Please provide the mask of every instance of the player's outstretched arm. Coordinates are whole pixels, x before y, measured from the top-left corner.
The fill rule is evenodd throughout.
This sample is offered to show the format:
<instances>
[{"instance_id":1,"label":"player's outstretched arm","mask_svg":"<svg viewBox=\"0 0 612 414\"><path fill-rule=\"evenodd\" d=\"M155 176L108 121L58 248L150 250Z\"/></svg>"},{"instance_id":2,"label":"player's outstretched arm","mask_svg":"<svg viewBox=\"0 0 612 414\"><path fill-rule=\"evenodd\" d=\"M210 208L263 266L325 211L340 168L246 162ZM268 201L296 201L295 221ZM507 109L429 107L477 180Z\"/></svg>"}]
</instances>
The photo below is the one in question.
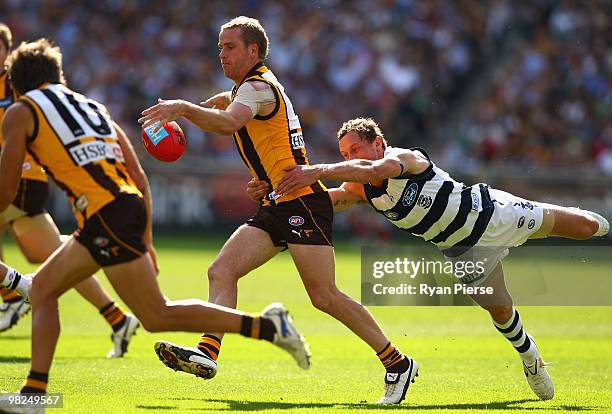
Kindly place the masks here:
<instances>
[{"instance_id":1,"label":"player's outstretched arm","mask_svg":"<svg viewBox=\"0 0 612 414\"><path fill-rule=\"evenodd\" d=\"M345 210L357 203L362 203L366 201L365 195L362 184L344 182L340 187L327 189L331 199L334 213L340 212Z\"/></svg>"},{"instance_id":2,"label":"player's outstretched arm","mask_svg":"<svg viewBox=\"0 0 612 414\"><path fill-rule=\"evenodd\" d=\"M152 227L152 197L149 182L145 172L141 165L130 141L120 126L115 122L113 122L124 157L128 173L135 183L137 187L143 195L147 214L147 225L144 236L144 241L152 257L156 272L160 271L157 265L156 254L153 244Z\"/></svg>"},{"instance_id":3,"label":"player's outstretched arm","mask_svg":"<svg viewBox=\"0 0 612 414\"><path fill-rule=\"evenodd\" d=\"M34 124L32 114L29 108L20 101L10 106L4 115L2 125L2 133L4 138L4 142L0 159L0 212L4 211L10 204L16 195L22 171L22 166L24 159L26 150L27 140L34 132Z\"/></svg>"},{"instance_id":4,"label":"player's outstretched arm","mask_svg":"<svg viewBox=\"0 0 612 414\"><path fill-rule=\"evenodd\" d=\"M181 117L185 118L203 130L222 135L231 135L245 125L253 116L251 109L247 106L234 101L224 110L207 108L182 100L168 100L158 99L158 103L155 105L142 111L142 116L138 121L145 128L155 125L153 129L155 133L163 124L177 119Z\"/></svg>"},{"instance_id":5,"label":"player's outstretched arm","mask_svg":"<svg viewBox=\"0 0 612 414\"><path fill-rule=\"evenodd\" d=\"M411 150L407 150L397 155L393 155L377 160L356 159L332 164L298 165L290 166L283 169L286 173L275 190L276 194L287 194L312 184L318 180L325 179L332 179L340 181L355 183L367 183L373 181L400 176L404 173L416 173L422 171L429 165L429 161L422 159Z\"/></svg>"}]
</instances>

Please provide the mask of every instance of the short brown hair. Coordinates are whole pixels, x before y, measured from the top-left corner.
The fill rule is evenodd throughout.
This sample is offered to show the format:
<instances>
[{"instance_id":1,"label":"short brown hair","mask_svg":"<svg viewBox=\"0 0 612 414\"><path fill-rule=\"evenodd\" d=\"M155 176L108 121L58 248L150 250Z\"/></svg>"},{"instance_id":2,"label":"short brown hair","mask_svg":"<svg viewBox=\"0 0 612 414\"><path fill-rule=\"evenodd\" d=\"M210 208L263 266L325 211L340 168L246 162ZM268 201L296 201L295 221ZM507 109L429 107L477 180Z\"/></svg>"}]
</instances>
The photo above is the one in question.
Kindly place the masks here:
<instances>
[{"instance_id":1,"label":"short brown hair","mask_svg":"<svg viewBox=\"0 0 612 414\"><path fill-rule=\"evenodd\" d=\"M376 137L381 137L383 144L383 148L386 148L387 142L379 126L373 118L355 118L343 123L337 134L338 142L347 134L352 131L356 132L360 138L365 140L371 143L375 141Z\"/></svg>"},{"instance_id":2,"label":"short brown hair","mask_svg":"<svg viewBox=\"0 0 612 414\"><path fill-rule=\"evenodd\" d=\"M241 28L241 36L245 45L256 44L258 45L259 59L262 61L266 59L269 51L269 41L265 30L259 21L259 20L245 16L240 16L234 18L221 26L221 31L228 29L237 28Z\"/></svg>"},{"instance_id":3,"label":"short brown hair","mask_svg":"<svg viewBox=\"0 0 612 414\"><path fill-rule=\"evenodd\" d=\"M58 84L57 83L65 84L62 67L62 54L60 48L53 45L48 39L42 38L29 43L23 42L8 56L8 70L12 85L19 94L24 94L31 90L35 89L46 83Z\"/></svg>"},{"instance_id":4,"label":"short brown hair","mask_svg":"<svg viewBox=\"0 0 612 414\"><path fill-rule=\"evenodd\" d=\"M2 23L0 23L0 41L2 41L6 47L7 50L10 50L12 47L12 34L8 26Z\"/></svg>"}]
</instances>

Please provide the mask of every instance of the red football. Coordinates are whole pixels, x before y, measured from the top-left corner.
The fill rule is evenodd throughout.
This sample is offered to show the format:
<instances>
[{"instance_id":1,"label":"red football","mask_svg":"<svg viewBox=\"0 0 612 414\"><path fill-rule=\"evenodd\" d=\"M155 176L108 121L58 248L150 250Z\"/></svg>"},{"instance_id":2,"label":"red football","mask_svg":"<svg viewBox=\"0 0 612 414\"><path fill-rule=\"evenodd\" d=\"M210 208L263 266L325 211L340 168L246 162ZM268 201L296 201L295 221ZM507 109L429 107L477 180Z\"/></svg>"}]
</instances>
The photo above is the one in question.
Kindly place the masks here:
<instances>
[{"instance_id":1,"label":"red football","mask_svg":"<svg viewBox=\"0 0 612 414\"><path fill-rule=\"evenodd\" d=\"M186 145L186 140L183 131L176 122L172 121L165 124L154 134L152 125L142 129L141 140L146 150L156 159L165 162L173 162L179 159L184 153Z\"/></svg>"}]
</instances>

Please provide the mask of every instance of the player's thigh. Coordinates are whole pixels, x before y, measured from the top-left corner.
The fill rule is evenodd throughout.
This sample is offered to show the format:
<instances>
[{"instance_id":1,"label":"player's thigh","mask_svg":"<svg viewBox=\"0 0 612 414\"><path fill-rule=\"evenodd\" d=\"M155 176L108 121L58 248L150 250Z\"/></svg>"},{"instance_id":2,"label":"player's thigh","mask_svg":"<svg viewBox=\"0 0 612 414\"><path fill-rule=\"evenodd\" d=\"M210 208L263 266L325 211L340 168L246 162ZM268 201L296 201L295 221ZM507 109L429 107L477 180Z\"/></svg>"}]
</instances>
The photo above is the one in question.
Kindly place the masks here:
<instances>
[{"instance_id":1,"label":"player's thigh","mask_svg":"<svg viewBox=\"0 0 612 414\"><path fill-rule=\"evenodd\" d=\"M288 247L294 262L302 280L304 285L309 293L335 287L335 258L333 246L321 245L289 244Z\"/></svg>"},{"instance_id":2,"label":"player's thigh","mask_svg":"<svg viewBox=\"0 0 612 414\"><path fill-rule=\"evenodd\" d=\"M154 315L165 305L165 299L159 287L154 266L151 258L149 254L143 254L143 255L131 261L104 267L104 271L109 281L119 296L134 313L140 318L144 315Z\"/></svg>"},{"instance_id":3,"label":"player's thigh","mask_svg":"<svg viewBox=\"0 0 612 414\"><path fill-rule=\"evenodd\" d=\"M226 273L234 277L239 278L245 275L268 261L278 253L282 248L274 245L270 236L267 232L259 228L244 224L237 229L226 242L213 262L209 271L215 272Z\"/></svg>"},{"instance_id":4,"label":"player's thigh","mask_svg":"<svg viewBox=\"0 0 612 414\"><path fill-rule=\"evenodd\" d=\"M512 298L506 286L502 264L500 261L489 276L479 287L491 287L493 292L492 294L483 294L471 295L471 298L483 308L489 310L493 310L501 308L512 307Z\"/></svg>"},{"instance_id":5,"label":"player's thigh","mask_svg":"<svg viewBox=\"0 0 612 414\"><path fill-rule=\"evenodd\" d=\"M53 296L58 297L67 290L73 287L81 281L95 273L99 268L86 248L74 239L70 239L58 249L52 253L37 271L33 280L32 299L34 304L39 297Z\"/></svg>"},{"instance_id":6,"label":"player's thigh","mask_svg":"<svg viewBox=\"0 0 612 414\"><path fill-rule=\"evenodd\" d=\"M18 219L12 222L12 230L18 244L27 258L33 262L42 262L61 245L59 230L48 213L43 213L32 217L26 216Z\"/></svg>"}]
</instances>

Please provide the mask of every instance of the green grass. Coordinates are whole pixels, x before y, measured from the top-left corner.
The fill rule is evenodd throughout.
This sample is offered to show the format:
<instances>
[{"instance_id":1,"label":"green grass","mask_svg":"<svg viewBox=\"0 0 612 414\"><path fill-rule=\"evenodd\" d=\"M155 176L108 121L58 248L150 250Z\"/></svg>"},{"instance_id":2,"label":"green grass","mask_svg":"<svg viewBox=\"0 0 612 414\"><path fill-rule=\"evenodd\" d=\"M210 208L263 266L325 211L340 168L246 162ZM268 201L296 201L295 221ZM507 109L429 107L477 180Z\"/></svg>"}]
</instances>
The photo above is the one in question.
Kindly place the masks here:
<instances>
[{"instance_id":1,"label":"green grass","mask_svg":"<svg viewBox=\"0 0 612 414\"><path fill-rule=\"evenodd\" d=\"M526 383L518 357L508 342L494 330L487 315L477 307L379 307L370 309L391 339L421 363L420 375L401 406L379 408L372 404L382 393L383 370L372 351L338 322L312 308L288 255L283 253L239 283L239 309L256 311L273 301L284 301L313 348L313 365L310 371L301 371L289 357L268 344L236 336L226 337L220 359L220 371L214 380L204 381L186 374L176 373L163 366L152 351L152 343L159 338L194 345L200 335L182 333L150 334L140 330L131 345L128 355L120 360L107 360L103 357L110 347L108 327L97 311L71 291L61 299L60 308L63 329L50 378L50 392L63 392L65 412L99 413L204 412L260 412L345 413L411 409L421 412L513 412L521 410L540 412L580 411L612 412L612 307L521 307L521 313L527 330L535 336L545 357L556 364L549 370L556 384L556 397L550 402L538 402ZM161 238L157 245L161 272L159 280L165 293L173 299L207 296L205 271L222 243L193 238ZM28 371L30 315L13 329L0 335L0 389L16 390ZM349 294L359 298L359 251L342 244L337 251L338 285ZM5 247L6 260L21 270L33 270L11 244Z\"/></svg>"}]
</instances>

